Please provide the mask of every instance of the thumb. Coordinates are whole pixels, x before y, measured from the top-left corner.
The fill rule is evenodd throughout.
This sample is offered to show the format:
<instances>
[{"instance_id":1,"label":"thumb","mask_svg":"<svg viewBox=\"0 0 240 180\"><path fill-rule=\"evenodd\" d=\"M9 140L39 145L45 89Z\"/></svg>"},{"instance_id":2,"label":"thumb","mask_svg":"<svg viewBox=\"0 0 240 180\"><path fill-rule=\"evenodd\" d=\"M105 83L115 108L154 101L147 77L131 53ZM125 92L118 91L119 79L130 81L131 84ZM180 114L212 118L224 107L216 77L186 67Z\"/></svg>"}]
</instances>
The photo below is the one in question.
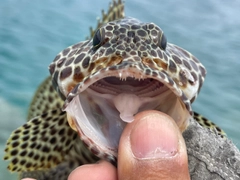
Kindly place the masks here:
<instances>
[{"instance_id":1,"label":"thumb","mask_svg":"<svg viewBox=\"0 0 240 180\"><path fill-rule=\"evenodd\" d=\"M127 180L136 179L140 180L153 179L162 179L166 180L175 179L190 179L188 169L188 165L186 149L185 145L184 140L179 129L173 119L167 115L158 111L144 111L144 112L137 114L133 123L127 125L121 137L119 146L118 155L118 172L119 180Z\"/></svg>"}]
</instances>

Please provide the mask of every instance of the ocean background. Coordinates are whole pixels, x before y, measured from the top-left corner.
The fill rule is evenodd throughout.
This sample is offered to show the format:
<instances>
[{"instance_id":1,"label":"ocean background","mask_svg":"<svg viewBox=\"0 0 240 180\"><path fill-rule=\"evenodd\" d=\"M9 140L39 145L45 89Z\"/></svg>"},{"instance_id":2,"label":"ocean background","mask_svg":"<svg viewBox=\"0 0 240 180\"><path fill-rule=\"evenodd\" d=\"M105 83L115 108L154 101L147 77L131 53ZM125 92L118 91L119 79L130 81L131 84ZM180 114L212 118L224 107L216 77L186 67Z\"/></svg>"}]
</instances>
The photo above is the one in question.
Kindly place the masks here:
<instances>
[{"instance_id":1,"label":"ocean background","mask_svg":"<svg viewBox=\"0 0 240 180\"><path fill-rule=\"evenodd\" d=\"M3 150L7 139L12 131L25 122L27 113L27 109L35 90L44 78L49 75L48 66L52 61L57 53L69 46L85 39L89 34L89 26L96 27L96 16L100 17L102 8L107 10L110 0L101 1L87 0L60 0L56 1L52 0L31 1L23 0L2 0L0 6L0 118L0 157L3 157ZM240 1L236 0L227 1L219 0L210 0L206 1L188 0L163 1L155 0L148 1L138 0L126 0L125 5L125 15L137 18L144 22L153 22L162 28L169 42L173 43L189 51L197 57L205 66L208 72L205 82L199 95L193 106L194 110L204 115L220 126L227 133L229 138L240 148L240 36ZM0 159L0 179L16 179L17 175L11 175L6 169L7 163Z\"/></svg>"}]
</instances>

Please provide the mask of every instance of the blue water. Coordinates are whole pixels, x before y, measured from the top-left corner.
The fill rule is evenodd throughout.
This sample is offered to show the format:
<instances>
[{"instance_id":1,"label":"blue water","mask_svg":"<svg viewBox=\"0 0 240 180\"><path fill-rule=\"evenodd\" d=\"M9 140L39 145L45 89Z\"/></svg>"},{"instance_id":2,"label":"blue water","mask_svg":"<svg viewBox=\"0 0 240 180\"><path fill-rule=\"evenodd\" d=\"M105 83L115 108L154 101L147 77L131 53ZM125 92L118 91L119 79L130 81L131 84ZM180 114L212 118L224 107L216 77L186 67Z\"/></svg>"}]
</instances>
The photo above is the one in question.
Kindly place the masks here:
<instances>
[{"instance_id":1,"label":"blue water","mask_svg":"<svg viewBox=\"0 0 240 180\"><path fill-rule=\"evenodd\" d=\"M24 123L28 106L35 90L40 82L48 75L48 65L54 58L57 53L66 47L85 39L88 35L90 26L96 26L96 17L101 15L101 8L107 9L109 1L79 0L74 0L70 1L62 0L56 1L52 0L30 1L2 0L0 6L0 114L1 118L0 123L0 156L3 157L3 152L4 144L11 131ZM164 31L169 41L186 49L192 53L204 64L208 71L206 80L198 98L194 104L194 110L199 112L212 120L225 130L231 140L240 148L240 60L239 62L240 54L240 13L239 9L240 5L240 1L235 0L229 1L217 1L213 0L203 1L180 0L159 2L158 0L147 1L135 0L126 0L126 6L125 11L127 16L135 17L145 22L153 22L159 25ZM0 160L0 170L1 178L6 179L15 179L17 176L10 175L5 168L7 163Z\"/></svg>"}]
</instances>

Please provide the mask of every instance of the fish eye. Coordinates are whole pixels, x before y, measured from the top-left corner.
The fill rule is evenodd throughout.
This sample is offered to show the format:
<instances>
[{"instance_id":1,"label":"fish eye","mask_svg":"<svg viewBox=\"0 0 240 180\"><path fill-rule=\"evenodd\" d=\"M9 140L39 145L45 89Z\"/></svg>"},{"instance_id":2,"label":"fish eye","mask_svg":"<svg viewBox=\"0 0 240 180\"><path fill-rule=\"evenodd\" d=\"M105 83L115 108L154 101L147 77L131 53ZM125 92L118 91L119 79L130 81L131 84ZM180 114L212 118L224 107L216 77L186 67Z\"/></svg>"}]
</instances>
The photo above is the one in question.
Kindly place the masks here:
<instances>
[{"instance_id":1,"label":"fish eye","mask_svg":"<svg viewBox=\"0 0 240 180\"><path fill-rule=\"evenodd\" d=\"M93 38L93 47L95 50L99 48L102 43L103 39L103 37L100 29L98 29L94 35Z\"/></svg>"},{"instance_id":2,"label":"fish eye","mask_svg":"<svg viewBox=\"0 0 240 180\"><path fill-rule=\"evenodd\" d=\"M167 45L167 39L165 35L164 34L163 32L162 35L159 39L158 45L161 49L165 50Z\"/></svg>"}]
</instances>

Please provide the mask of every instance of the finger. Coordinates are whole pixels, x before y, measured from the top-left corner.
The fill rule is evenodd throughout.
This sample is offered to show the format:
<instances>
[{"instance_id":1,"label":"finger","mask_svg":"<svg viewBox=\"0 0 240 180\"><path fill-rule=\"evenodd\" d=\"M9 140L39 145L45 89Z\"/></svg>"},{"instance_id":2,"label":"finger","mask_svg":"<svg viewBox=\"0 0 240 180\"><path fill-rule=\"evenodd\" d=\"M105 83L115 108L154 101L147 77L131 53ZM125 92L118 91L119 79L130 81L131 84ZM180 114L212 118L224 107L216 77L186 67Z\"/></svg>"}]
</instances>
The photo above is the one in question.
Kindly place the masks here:
<instances>
[{"instance_id":1,"label":"finger","mask_svg":"<svg viewBox=\"0 0 240 180\"><path fill-rule=\"evenodd\" d=\"M94 164L84 165L77 168L69 175L68 180L80 180L78 179L85 180L117 180L117 171L115 167L111 164L110 163L105 161L101 161L100 163L96 164Z\"/></svg>"},{"instance_id":2,"label":"finger","mask_svg":"<svg viewBox=\"0 0 240 180\"><path fill-rule=\"evenodd\" d=\"M163 179L167 180L174 179L190 179L189 177L187 155L184 140L176 124L172 118L165 114L157 111L146 111L136 115L133 123L127 125L121 137L119 146L118 159L118 174L119 180L127 180L136 179L140 180L153 179Z\"/></svg>"}]
</instances>

